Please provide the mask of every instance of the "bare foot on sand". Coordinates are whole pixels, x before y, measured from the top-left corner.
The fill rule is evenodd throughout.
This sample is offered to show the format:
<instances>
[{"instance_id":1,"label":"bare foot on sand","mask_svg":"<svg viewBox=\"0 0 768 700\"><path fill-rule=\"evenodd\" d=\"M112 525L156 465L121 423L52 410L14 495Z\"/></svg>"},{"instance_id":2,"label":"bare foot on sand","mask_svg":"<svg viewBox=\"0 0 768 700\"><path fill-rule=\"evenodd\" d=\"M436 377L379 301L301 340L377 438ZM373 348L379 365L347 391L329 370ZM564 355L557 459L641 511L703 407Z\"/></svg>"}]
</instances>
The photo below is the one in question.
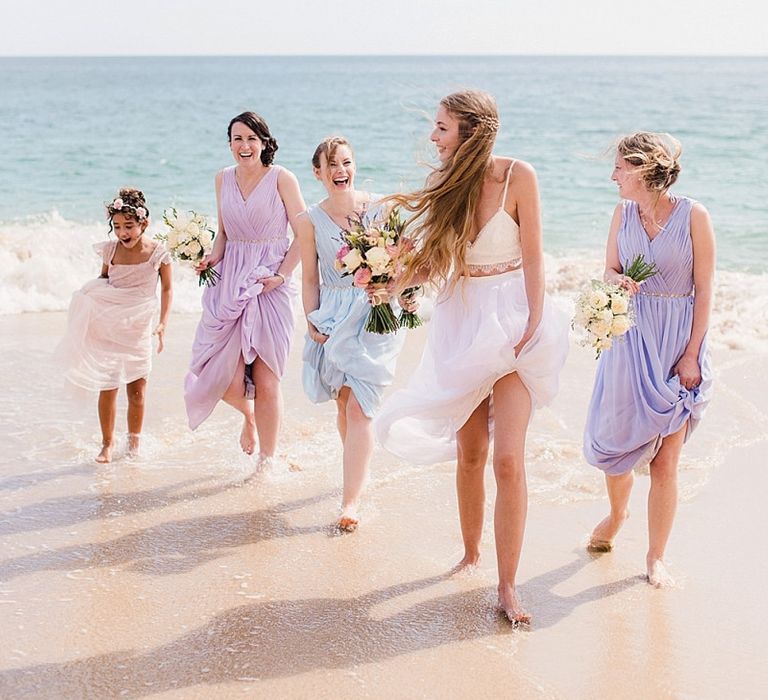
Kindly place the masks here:
<instances>
[{"instance_id":1,"label":"bare foot on sand","mask_svg":"<svg viewBox=\"0 0 768 700\"><path fill-rule=\"evenodd\" d=\"M251 417L246 417L244 420L243 426L240 437L240 445L242 449L246 454L251 455L254 453L256 446L257 436L255 420Z\"/></svg>"},{"instance_id":2,"label":"bare foot on sand","mask_svg":"<svg viewBox=\"0 0 768 700\"><path fill-rule=\"evenodd\" d=\"M337 522L337 527L340 532L346 533L350 533L354 532L358 529L359 525L359 519L348 516L341 516Z\"/></svg>"},{"instance_id":3,"label":"bare foot on sand","mask_svg":"<svg viewBox=\"0 0 768 700\"><path fill-rule=\"evenodd\" d=\"M614 544L614 539L624 523L629 518L629 511L625 510L623 515L614 517L612 513L604 519L596 526L591 534L589 542L586 549L591 552L608 552L612 551Z\"/></svg>"},{"instance_id":4,"label":"bare foot on sand","mask_svg":"<svg viewBox=\"0 0 768 700\"><path fill-rule=\"evenodd\" d=\"M336 524L338 530L344 533L351 533L356 531L359 526L359 518L356 505L348 505L346 506L342 506L341 513Z\"/></svg>"},{"instance_id":5,"label":"bare foot on sand","mask_svg":"<svg viewBox=\"0 0 768 700\"><path fill-rule=\"evenodd\" d=\"M140 434L133 433L129 433L127 437L127 445L126 456L129 458L135 458L139 456L140 440Z\"/></svg>"},{"instance_id":6,"label":"bare foot on sand","mask_svg":"<svg viewBox=\"0 0 768 700\"><path fill-rule=\"evenodd\" d=\"M675 583L674 579L669 572L662 559L647 559L647 579L649 584L657 588L662 588L673 587Z\"/></svg>"},{"instance_id":7,"label":"bare foot on sand","mask_svg":"<svg viewBox=\"0 0 768 700\"><path fill-rule=\"evenodd\" d=\"M499 585L498 590L498 608L514 626L530 625L531 621L531 616L522 606L517 596L514 586L508 585Z\"/></svg>"},{"instance_id":8,"label":"bare foot on sand","mask_svg":"<svg viewBox=\"0 0 768 700\"><path fill-rule=\"evenodd\" d=\"M97 463L110 463L112 460L112 451L114 446L113 443L106 443L108 444L103 444L102 448L98 455L94 458Z\"/></svg>"},{"instance_id":9,"label":"bare foot on sand","mask_svg":"<svg viewBox=\"0 0 768 700\"><path fill-rule=\"evenodd\" d=\"M464 557L450 570L450 574L452 575L460 573L472 573L478 566L480 559L479 553L472 555L465 553Z\"/></svg>"}]
</instances>

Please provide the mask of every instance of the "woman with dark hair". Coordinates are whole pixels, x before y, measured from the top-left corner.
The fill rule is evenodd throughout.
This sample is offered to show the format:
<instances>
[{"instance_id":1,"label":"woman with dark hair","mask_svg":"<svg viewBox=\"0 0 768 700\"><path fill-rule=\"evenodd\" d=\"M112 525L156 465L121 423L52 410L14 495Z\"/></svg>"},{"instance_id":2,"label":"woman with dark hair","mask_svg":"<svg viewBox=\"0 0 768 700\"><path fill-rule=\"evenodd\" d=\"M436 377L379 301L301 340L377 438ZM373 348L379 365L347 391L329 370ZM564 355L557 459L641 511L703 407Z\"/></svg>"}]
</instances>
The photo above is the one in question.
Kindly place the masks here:
<instances>
[{"instance_id":1,"label":"woman with dark hair","mask_svg":"<svg viewBox=\"0 0 768 700\"><path fill-rule=\"evenodd\" d=\"M233 117L228 128L229 145L236 164L219 172L215 179L218 213L218 230L211 253L200 262L198 272L215 266L221 277L216 285L206 288L203 297L203 312L194 340L190 370L185 379L185 399L190 428L195 429L208 417L219 400L223 400L244 415L240 443L244 453L253 454L258 444L260 465L267 466L275 453L282 411L282 400L279 383L286 365L294 325L289 278L299 260L298 242L288 238L288 223L294 231L296 218L306 208L296 178L291 172L272 163L278 146L265 121L252 111Z\"/></svg>"}]
</instances>

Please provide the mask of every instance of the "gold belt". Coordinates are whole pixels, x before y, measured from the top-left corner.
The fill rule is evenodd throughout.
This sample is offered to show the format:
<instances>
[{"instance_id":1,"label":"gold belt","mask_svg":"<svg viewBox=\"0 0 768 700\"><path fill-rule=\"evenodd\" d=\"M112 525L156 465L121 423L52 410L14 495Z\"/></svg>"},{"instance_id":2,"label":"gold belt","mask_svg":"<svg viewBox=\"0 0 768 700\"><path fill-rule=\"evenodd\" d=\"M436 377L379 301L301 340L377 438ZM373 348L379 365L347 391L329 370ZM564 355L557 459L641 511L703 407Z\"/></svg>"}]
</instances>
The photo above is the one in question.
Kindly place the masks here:
<instances>
[{"instance_id":1,"label":"gold belt","mask_svg":"<svg viewBox=\"0 0 768 700\"><path fill-rule=\"evenodd\" d=\"M661 292L656 292L639 290L637 293L641 295L648 296L663 298L685 298L693 296L693 291L685 294L676 294Z\"/></svg>"}]
</instances>

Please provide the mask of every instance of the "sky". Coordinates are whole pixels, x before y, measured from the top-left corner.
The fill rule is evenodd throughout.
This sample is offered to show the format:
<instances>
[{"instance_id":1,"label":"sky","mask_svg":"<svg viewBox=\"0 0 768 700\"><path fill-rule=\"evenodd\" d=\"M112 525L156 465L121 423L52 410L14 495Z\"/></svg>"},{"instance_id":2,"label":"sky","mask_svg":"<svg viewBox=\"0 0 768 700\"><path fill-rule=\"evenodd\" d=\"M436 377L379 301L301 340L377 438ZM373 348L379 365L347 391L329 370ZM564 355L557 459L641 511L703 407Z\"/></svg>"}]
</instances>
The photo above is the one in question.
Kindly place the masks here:
<instances>
[{"instance_id":1,"label":"sky","mask_svg":"<svg viewBox=\"0 0 768 700\"><path fill-rule=\"evenodd\" d=\"M768 2L761 0L533 0L235 0L1 0L0 56L177 55L245 55L474 54L767 55Z\"/></svg>"}]
</instances>

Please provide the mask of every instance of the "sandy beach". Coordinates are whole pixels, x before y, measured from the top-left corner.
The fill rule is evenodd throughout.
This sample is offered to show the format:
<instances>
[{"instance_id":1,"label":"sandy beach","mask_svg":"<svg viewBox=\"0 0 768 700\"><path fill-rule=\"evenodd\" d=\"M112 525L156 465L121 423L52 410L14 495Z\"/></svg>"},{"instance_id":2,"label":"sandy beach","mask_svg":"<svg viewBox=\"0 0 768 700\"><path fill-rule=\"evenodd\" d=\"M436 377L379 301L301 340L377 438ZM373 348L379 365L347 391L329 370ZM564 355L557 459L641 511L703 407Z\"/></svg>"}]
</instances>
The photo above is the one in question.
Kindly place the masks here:
<instances>
[{"instance_id":1,"label":"sandy beach","mask_svg":"<svg viewBox=\"0 0 768 700\"><path fill-rule=\"evenodd\" d=\"M144 459L93 464L98 432L94 401L78 402L65 397L49 355L65 324L63 312L2 317L3 453L0 474L0 693L2 698L585 698L760 698L766 689L768 550L760 538L768 523L764 501L768 480L764 466L768 424L764 354L746 351L715 351L717 393L707 416L685 450L681 464L681 503L667 558L679 585L658 591L644 583L646 477L637 478L630 518L613 553L592 556L583 549L588 531L607 512L601 477L580 458L580 436L595 364L588 350L572 346L557 402L535 416L528 447L531 500L519 581L522 598L534 617L530 630L515 630L494 613L495 565L490 507L487 511L482 564L474 574L450 577L445 574L461 553L452 463L416 469L377 450L359 532L338 537L330 527L339 501L341 473L333 405L311 406L300 391L300 330L284 383L286 415L277 470L254 476L252 461L236 451L238 419L224 406L194 435L185 427L181 388L196 316L173 315L166 352L157 359L150 381ZM411 334L397 372L403 382L416 362L424 337L423 329ZM489 505L495 492L488 472Z\"/></svg>"}]
</instances>

